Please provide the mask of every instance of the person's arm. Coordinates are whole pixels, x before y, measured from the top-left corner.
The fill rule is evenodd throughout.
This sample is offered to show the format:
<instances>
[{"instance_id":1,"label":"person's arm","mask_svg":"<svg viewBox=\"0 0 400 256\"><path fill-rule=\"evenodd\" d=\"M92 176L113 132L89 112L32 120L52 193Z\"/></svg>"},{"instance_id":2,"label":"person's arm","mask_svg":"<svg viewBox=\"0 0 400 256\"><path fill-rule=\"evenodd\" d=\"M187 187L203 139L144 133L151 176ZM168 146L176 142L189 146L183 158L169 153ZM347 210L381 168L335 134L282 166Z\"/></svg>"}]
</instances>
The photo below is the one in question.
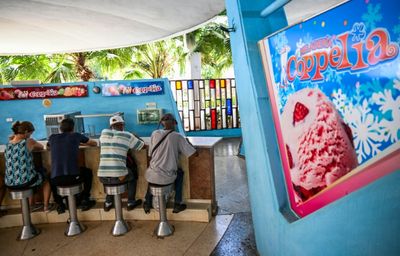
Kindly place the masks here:
<instances>
[{"instance_id":1,"label":"person's arm","mask_svg":"<svg viewBox=\"0 0 400 256\"><path fill-rule=\"evenodd\" d=\"M181 136L179 142L179 143L180 152L183 154L187 157L189 157L193 155L196 156L198 156L198 153L194 146L190 143L188 139Z\"/></svg>"},{"instance_id":2,"label":"person's arm","mask_svg":"<svg viewBox=\"0 0 400 256\"><path fill-rule=\"evenodd\" d=\"M97 146L97 142L94 140L90 139L87 137L81 134L80 133L81 138L80 136L80 145L87 146Z\"/></svg>"},{"instance_id":3,"label":"person's arm","mask_svg":"<svg viewBox=\"0 0 400 256\"><path fill-rule=\"evenodd\" d=\"M95 140L89 139L86 143L82 143L82 145L89 146L97 146L97 142Z\"/></svg>"},{"instance_id":4,"label":"person's arm","mask_svg":"<svg viewBox=\"0 0 400 256\"><path fill-rule=\"evenodd\" d=\"M27 146L29 151L36 151L43 150L44 148L44 146L40 143L31 138L30 137L27 141Z\"/></svg>"},{"instance_id":5,"label":"person's arm","mask_svg":"<svg viewBox=\"0 0 400 256\"><path fill-rule=\"evenodd\" d=\"M130 149L138 151L142 149L145 145L144 141L139 137L132 133L131 133L133 136L131 138L129 147Z\"/></svg>"},{"instance_id":6,"label":"person's arm","mask_svg":"<svg viewBox=\"0 0 400 256\"><path fill-rule=\"evenodd\" d=\"M195 151L196 152L189 157L198 157L199 155L198 151L196 149L193 145L186 136L186 140L189 145L193 148L194 148Z\"/></svg>"}]
</instances>

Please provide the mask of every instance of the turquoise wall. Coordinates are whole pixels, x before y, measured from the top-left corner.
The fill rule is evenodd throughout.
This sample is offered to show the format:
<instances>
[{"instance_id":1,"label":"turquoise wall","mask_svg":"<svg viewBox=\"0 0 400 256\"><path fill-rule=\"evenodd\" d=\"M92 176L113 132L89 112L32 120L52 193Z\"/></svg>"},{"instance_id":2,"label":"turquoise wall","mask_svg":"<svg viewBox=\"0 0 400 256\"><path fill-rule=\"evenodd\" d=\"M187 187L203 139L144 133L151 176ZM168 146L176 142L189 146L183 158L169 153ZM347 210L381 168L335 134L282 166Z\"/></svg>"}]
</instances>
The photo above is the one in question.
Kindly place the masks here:
<instances>
[{"instance_id":1,"label":"turquoise wall","mask_svg":"<svg viewBox=\"0 0 400 256\"><path fill-rule=\"evenodd\" d=\"M146 108L146 102L156 102L157 108L161 108L166 112L174 113L178 117L176 106L169 87L169 83L167 79L155 79L155 81L164 81L164 85L165 93L161 95L147 96L133 96L105 97L100 94L93 93L92 88L99 82L79 83L70 83L73 84L87 84L89 92L88 97L76 98L57 98L51 99L52 103L51 107L47 108L42 105L42 100L22 100L0 101L0 144L6 143L8 136L12 133L11 128L11 123L6 123L6 118L12 117L14 121L19 120L27 120L32 122L36 129L33 135L34 139L40 139L46 137L46 133L43 115L46 114L59 113L73 111L81 111L82 114L95 114L123 112L126 123L126 130L134 132L140 136L150 136L152 131L157 129L157 125L152 124L148 125L139 125L137 122L137 115L136 110ZM96 133L100 133L101 129L108 128L109 117L98 117L94 118L84 118L85 131L88 131L88 125L94 124L96 128ZM46 86L55 85L62 85L60 84L49 84ZM182 125L179 123L180 130L182 131Z\"/></svg>"},{"instance_id":2,"label":"turquoise wall","mask_svg":"<svg viewBox=\"0 0 400 256\"><path fill-rule=\"evenodd\" d=\"M286 19L283 10L279 10L267 18L260 18L259 14L272 0L226 0L226 4L229 24L236 27L236 31L231 34L231 40L240 109L242 132L246 154L249 189L256 240L258 251L262 255L400 255L400 220L398 216L400 212L400 169L348 195L301 219L296 219L293 213L289 210L287 196L274 127L267 88L257 42L269 34L287 25Z\"/></svg>"},{"instance_id":3,"label":"turquoise wall","mask_svg":"<svg viewBox=\"0 0 400 256\"><path fill-rule=\"evenodd\" d=\"M232 129L223 129L219 130L201 131L196 131L186 132L186 135L189 136L200 136L221 137L226 137L224 138L233 137L240 137L241 135L241 129L239 128L234 128Z\"/></svg>"},{"instance_id":4,"label":"turquoise wall","mask_svg":"<svg viewBox=\"0 0 400 256\"><path fill-rule=\"evenodd\" d=\"M84 84L88 85L88 97L76 98L53 98L51 107L47 108L42 105L42 99L24 100L0 101L0 144L5 144L9 135L12 133L11 128L12 123L5 122L7 118L12 118L14 122L18 120L24 120L31 121L34 125L36 130L32 136L36 139L41 139L46 137L46 132L43 115L48 114L60 113L74 111L81 111L82 114L98 114L107 113L124 112L127 130L135 133L143 137L149 136L159 126L152 124L141 125L137 123L137 114L136 110L146 108L146 102L155 102L158 108L162 108L165 114L166 112L174 113L175 117L179 116L177 111L176 104L173 99L168 80L166 79L154 79L154 81L164 81L164 85L165 93L161 95L145 96L133 96L105 97L100 94L96 94L92 92L93 86L101 86L99 82L56 84L46 84L45 86ZM200 136L241 137L241 129L221 129L223 130L193 132L187 133L187 136ZM101 129L108 127L108 117L97 117L95 118L83 118L86 133L89 125L95 125L97 134L101 133ZM178 130L183 133L182 123L178 121ZM145 80L136 80L140 82Z\"/></svg>"}]
</instances>

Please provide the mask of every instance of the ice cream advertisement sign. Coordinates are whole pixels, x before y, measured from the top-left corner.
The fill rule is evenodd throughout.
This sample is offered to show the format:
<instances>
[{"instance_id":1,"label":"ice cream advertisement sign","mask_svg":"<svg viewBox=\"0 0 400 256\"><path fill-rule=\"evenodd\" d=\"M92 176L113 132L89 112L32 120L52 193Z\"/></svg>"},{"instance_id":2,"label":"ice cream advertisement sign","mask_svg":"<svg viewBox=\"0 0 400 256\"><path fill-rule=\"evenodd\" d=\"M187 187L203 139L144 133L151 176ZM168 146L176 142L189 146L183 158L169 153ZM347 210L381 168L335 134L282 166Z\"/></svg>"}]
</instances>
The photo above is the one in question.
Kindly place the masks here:
<instances>
[{"instance_id":1,"label":"ice cream advertisement sign","mask_svg":"<svg viewBox=\"0 0 400 256\"><path fill-rule=\"evenodd\" d=\"M69 85L67 86L49 86L15 87L8 87L0 88L0 100L18 100L33 99L56 98L84 97L88 97L88 92L87 85Z\"/></svg>"},{"instance_id":2,"label":"ice cream advertisement sign","mask_svg":"<svg viewBox=\"0 0 400 256\"><path fill-rule=\"evenodd\" d=\"M353 0L340 5L308 20L287 28L260 41L260 45L268 86L288 193L292 209L300 216L305 216L389 173L400 170L400 22L397 3L389 1L365 0Z\"/></svg>"},{"instance_id":3,"label":"ice cream advertisement sign","mask_svg":"<svg viewBox=\"0 0 400 256\"><path fill-rule=\"evenodd\" d=\"M135 82L129 81L119 81L113 82L102 83L102 96L118 96L131 95L136 96L157 95L164 94L164 85L162 81L133 81Z\"/></svg>"}]
</instances>

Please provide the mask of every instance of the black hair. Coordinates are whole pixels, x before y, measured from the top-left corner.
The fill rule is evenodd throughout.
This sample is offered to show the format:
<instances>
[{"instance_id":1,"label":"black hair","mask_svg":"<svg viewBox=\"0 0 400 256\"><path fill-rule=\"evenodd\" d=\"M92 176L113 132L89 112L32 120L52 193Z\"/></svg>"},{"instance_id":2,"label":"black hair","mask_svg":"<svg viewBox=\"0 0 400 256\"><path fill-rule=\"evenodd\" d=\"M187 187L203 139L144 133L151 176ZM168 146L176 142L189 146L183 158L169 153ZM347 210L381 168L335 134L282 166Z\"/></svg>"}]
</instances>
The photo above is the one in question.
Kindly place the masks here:
<instances>
[{"instance_id":1,"label":"black hair","mask_svg":"<svg viewBox=\"0 0 400 256\"><path fill-rule=\"evenodd\" d=\"M74 129L74 120L71 118L66 118L62 120L60 124L60 128L61 132L72 132Z\"/></svg>"},{"instance_id":2,"label":"black hair","mask_svg":"<svg viewBox=\"0 0 400 256\"><path fill-rule=\"evenodd\" d=\"M24 121L20 122L21 121L16 121L12 126L11 128L15 135L16 134L24 134L28 132L33 132L35 130L33 125L32 123L28 121Z\"/></svg>"}]
</instances>

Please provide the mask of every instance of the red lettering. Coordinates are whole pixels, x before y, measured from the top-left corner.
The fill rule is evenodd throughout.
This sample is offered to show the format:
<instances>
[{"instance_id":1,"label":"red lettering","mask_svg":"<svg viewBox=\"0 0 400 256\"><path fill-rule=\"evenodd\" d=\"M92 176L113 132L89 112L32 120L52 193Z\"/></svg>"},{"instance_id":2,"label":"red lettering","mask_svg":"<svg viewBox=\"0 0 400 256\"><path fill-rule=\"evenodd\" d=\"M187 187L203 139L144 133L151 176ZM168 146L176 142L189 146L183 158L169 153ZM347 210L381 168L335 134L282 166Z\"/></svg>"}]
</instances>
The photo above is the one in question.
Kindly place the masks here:
<instances>
[{"instance_id":1,"label":"red lettering","mask_svg":"<svg viewBox=\"0 0 400 256\"><path fill-rule=\"evenodd\" d=\"M383 60L389 59L394 57L397 56L399 49L398 50L398 45L392 43L391 45L389 42L389 37L386 31L385 31L381 29L376 29L376 30L369 34L369 35L366 40L366 47L369 52L368 57L368 61L370 65L374 65L378 63ZM376 45L373 39L375 36L377 39Z\"/></svg>"},{"instance_id":2,"label":"red lettering","mask_svg":"<svg viewBox=\"0 0 400 256\"><path fill-rule=\"evenodd\" d=\"M317 64L315 73L312 79L313 80L322 80L323 78L321 71L325 71L327 69L328 65L328 54L325 52L317 52L316 54L315 52L316 62ZM321 59L323 56L323 65L321 65L322 61Z\"/></svg>"},{"instance_id":3,"label":"red lettering","mask_svg":"<svg viewBox=\"0 0 400 256\"><path fill-rule=\"evenodd\" d=\"M313 55L308 55L303 57L304 63L303 74L300 79L302 80L306 80L311 78L310 77L309 73L313 70L314 66L314 62Z\"/></svg>"},{"instance_id":4,"label":"red lettering","mask_svg":"<svg viewBox=\"0 0 400 256\"><path fill-rule=\"evenodd\" d=\"M341 42L342 46L342 53L343 53L340 65L336 68L339 70L349 68L352 66L348 59L348 49L347 47L348 33L343 33L345 34L342 34L337 37L340 42Z\"/></svg>"},{"instance_id":5,"label":"red lettering","mask_svg":"<svg viewBox=\"0 0 400 256\"><path fill-rule=\"evenodd\" d=\"M286 74L288 81L292 82L293 81L294 81L296 75L294 73L293 77L290 72L292 63L294 64L294 70L296 67L296 56L292 55L294 56L291 56L288 60L286 67Z\"/></svg>"},{"instance_id":6,"label":"red lettering","mask_svg":"<svg viewBox=\"0 0 400 256\"><path fill-rule=\"evenodd\" d=\"M369 65L365 63L363 59L362 52L363 54L363 44L364 43L360 42L353 45L352 48L356 49L357 55L357 61L353 67L352 66L351 70L357 70L361 69L369 67L367 66Z\"/></svg>"},{"instance_id":7,"label":"red lettering","mask_svg":"<svg viewBox=\"0 0 400 256\"><path fill-rule=\"evenodd\" d=\"M304 59L300 59L297 63L296 68L297 76L302 77L303 77L305 70L306 63L305 63Z\"/></svg>"},{"instance_id":8,"label":"red lettering","mask_svg":"<svg viewBox=\"0 0 400 256\"><path fill-rule=\"evenodd\" d=\"M340 62L341 51L340 47L336 46L335 46L331 49L329 57L329 62L331 67L337 67Z\"/></svg>"}]
</instances>

